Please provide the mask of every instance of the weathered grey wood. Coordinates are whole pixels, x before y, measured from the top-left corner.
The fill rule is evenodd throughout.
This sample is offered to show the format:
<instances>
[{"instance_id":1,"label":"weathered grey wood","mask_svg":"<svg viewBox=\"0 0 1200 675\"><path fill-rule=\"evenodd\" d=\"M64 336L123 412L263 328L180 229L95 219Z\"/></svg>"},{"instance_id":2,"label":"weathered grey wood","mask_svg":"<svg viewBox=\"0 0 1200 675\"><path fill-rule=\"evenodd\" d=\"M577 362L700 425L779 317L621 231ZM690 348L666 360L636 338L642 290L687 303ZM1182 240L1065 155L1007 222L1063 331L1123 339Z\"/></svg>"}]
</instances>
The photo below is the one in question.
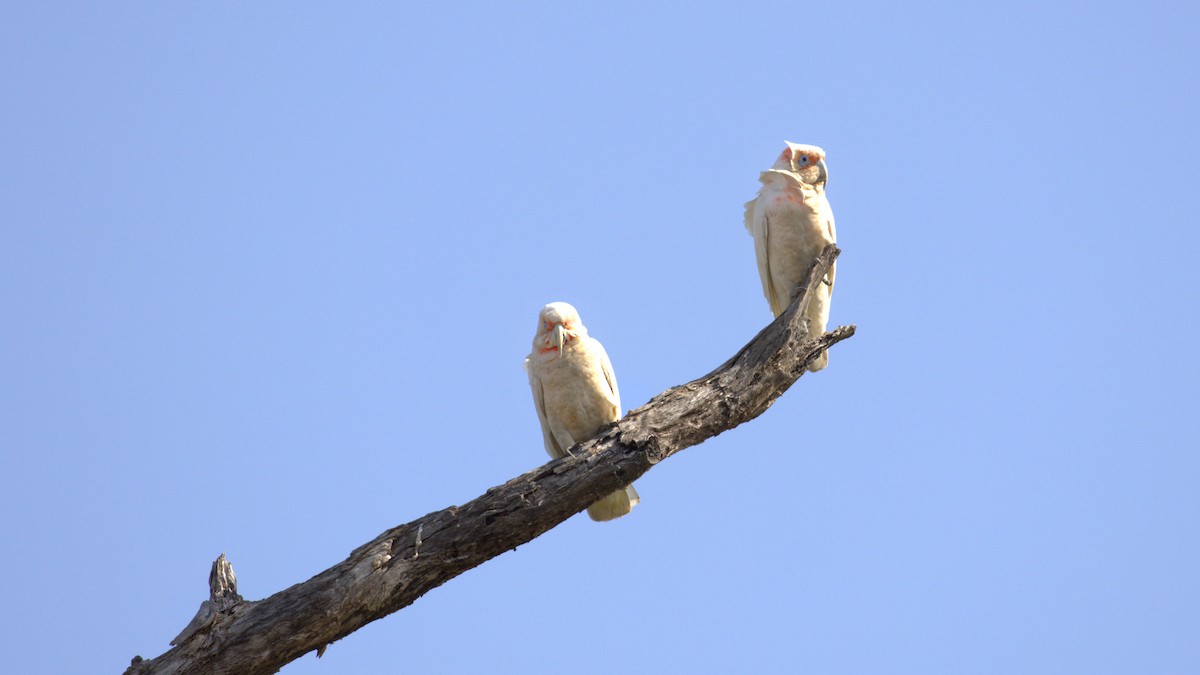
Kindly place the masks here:
<instances>
[{"instance_id":1,"label":"weathered grey wood","mask_svg":"<svg viewBox=\"0 0 1200 675\"><path fill-rule=\"evenodd\" d=\"M207 627L221 611L231 609L245 600L237 592L236 576L231 565L223 552L213 564L209 576L210 599L202 602L198 612L180 634L168 643L173 646L180 645L195 633Z\"/></svg>"},{"instance_id":2,"label":"weathered grey wood","mask_svg":"<svg viewBox=\"0 0 1200 675\"><path fill-rule=\"evenodd\" d=\"M388 530L352 552L346 560L305 581L258 601L245 601L236 593L236 580L223 554L215 563L210 578L210 599L167 652L149 661L136 656L126 674L165 673L271 673L304 654L319 650L368 623L405 607L430 590L500 554L536 538L604 496L631 483L664 458L759 416L805 372L808 364L825 349L855 334L853 325L809 339L800 307L810 292L804 293L780 316L723 365L699 379L667 390L573 450L573 456L557 459L497 487L462 506L452 506ZM831 245L822 254L809 277L806 290L819 285L840 251Z\"/></svg>"}]
</instances>

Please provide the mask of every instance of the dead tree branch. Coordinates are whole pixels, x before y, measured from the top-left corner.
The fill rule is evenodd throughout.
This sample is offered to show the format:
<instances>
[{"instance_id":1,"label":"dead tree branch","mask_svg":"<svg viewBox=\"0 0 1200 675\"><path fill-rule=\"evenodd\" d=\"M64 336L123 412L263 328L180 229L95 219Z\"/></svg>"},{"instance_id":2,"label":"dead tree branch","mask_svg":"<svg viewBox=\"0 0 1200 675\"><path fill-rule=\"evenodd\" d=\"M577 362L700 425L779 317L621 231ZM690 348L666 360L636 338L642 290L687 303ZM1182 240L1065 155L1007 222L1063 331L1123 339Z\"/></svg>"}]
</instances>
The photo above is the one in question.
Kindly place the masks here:
<instances>
[{"instance_id":1,"label":"dead tree branch","mask_svg":"<svg viewBox=\"0 0 1200 675\"><path fill-rule=\"evenodd\" d=\"M167 652L151 660L135 658L126 675L157 673L271 673L307 652L317 651L363 626L413 603L420 596L466 571L545 533L603 496L629 484L665 458L759 416L805 372L808 364L830 346L855 334L853 325L809 338L801 308L841 252L832 245L821 254L805 288L786 311L723 365L701 378L667 390L573 450L573 456L556 459L489 491L463 506L452 506L390 529L352 552L344 561L299 584L257 601L245 601L237 593L233 570L222 554L210 575L211 596Z\"/></svg>"}]
</instances>

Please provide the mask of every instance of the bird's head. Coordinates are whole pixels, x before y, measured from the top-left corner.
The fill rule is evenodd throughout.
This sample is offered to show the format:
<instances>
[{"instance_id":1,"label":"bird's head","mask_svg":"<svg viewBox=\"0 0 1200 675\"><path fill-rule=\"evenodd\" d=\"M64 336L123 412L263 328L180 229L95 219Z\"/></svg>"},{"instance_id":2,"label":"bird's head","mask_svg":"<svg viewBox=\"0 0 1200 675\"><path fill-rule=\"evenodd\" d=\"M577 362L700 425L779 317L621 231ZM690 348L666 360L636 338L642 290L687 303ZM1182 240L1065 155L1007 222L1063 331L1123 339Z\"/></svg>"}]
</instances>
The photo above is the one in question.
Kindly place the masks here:
<instances>
[{"instance_id":1,"label":"bird's head","mask_svg":"<svg viewBox=\"0 0 1200 675\"><path fill-rule=\"evenodd\" d=\"M540 354L550 354L556 352L561 356L565 345L587 333L586 329L583 325L576 309L570 304L563 302L554 302L544 306L539 314L538 326L533 345L535 351Z\"/></svg>"},{"instance_id":2,"label":"bird's head","mask_svg":"<svg viewBox=\"0 0 1200 675\"><path fill-rule=\"evenodd\" d=\"M797 174L803 182L812 185L826 185L828 178L827 169L825 163L825 151L818 146L793 143L789 141L785 141L786 146L772 168L778 170L787 171Z\"/></svg>"}]
</instances>

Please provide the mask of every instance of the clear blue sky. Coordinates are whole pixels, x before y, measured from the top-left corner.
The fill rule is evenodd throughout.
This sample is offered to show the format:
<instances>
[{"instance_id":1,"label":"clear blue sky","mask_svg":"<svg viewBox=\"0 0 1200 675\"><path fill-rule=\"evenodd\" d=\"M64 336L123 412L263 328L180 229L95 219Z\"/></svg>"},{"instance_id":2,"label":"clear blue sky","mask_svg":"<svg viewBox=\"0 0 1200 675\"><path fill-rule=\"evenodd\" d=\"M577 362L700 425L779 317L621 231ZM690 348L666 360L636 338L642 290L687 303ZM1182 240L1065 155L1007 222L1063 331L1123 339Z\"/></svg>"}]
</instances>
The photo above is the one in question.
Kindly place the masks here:
<instances>
[{"instance_id":1,"label":"clear blue sky","mask_svg":"<svg viewBox=\"0 0 1200 675\"><path fill-rule=\"evenodd\" d=\"M286 667L284 673L663 672L1132 673L1200 671L1200 432L1197 419L1197 224L1200 14L1194 3L661 3L545 4L6 3L0 11L0 577L8 580L0 625L10 672L120 672L134 655L158 656L204 600L210 562L225 551L248 598L258 599L319 573L386 528L468 499L547 460L521 364L544 302L571 301L612 356L627 409L717 366L769 321L741 211L786 139L825 147L842 249L832 322L858 324L858 335L833 350L829 369L804 378L761 418L667 461L637 483L644 502L627 519L598 525L580 516L337 643Z\"/></svg>"}]
</instances>

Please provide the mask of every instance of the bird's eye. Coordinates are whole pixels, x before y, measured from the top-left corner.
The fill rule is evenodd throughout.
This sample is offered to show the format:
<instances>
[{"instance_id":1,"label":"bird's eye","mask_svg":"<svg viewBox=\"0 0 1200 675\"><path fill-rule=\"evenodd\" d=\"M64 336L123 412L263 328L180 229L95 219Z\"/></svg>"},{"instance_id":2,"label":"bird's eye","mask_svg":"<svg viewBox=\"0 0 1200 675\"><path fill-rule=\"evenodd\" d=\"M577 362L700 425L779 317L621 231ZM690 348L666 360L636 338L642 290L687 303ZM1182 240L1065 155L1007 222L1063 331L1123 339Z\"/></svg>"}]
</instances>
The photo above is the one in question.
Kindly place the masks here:
<instances>
[{"instance_id":1,"label":"bird's eye","mask_svg":"<svg viewBox=\"0 0 1200 675\"><path fill-rule=\"evenodd\" d=\"M806 155L801 155L797 161L801 164L806 164L810 161L808 156Z\"/></svg>"}]
</instances>

